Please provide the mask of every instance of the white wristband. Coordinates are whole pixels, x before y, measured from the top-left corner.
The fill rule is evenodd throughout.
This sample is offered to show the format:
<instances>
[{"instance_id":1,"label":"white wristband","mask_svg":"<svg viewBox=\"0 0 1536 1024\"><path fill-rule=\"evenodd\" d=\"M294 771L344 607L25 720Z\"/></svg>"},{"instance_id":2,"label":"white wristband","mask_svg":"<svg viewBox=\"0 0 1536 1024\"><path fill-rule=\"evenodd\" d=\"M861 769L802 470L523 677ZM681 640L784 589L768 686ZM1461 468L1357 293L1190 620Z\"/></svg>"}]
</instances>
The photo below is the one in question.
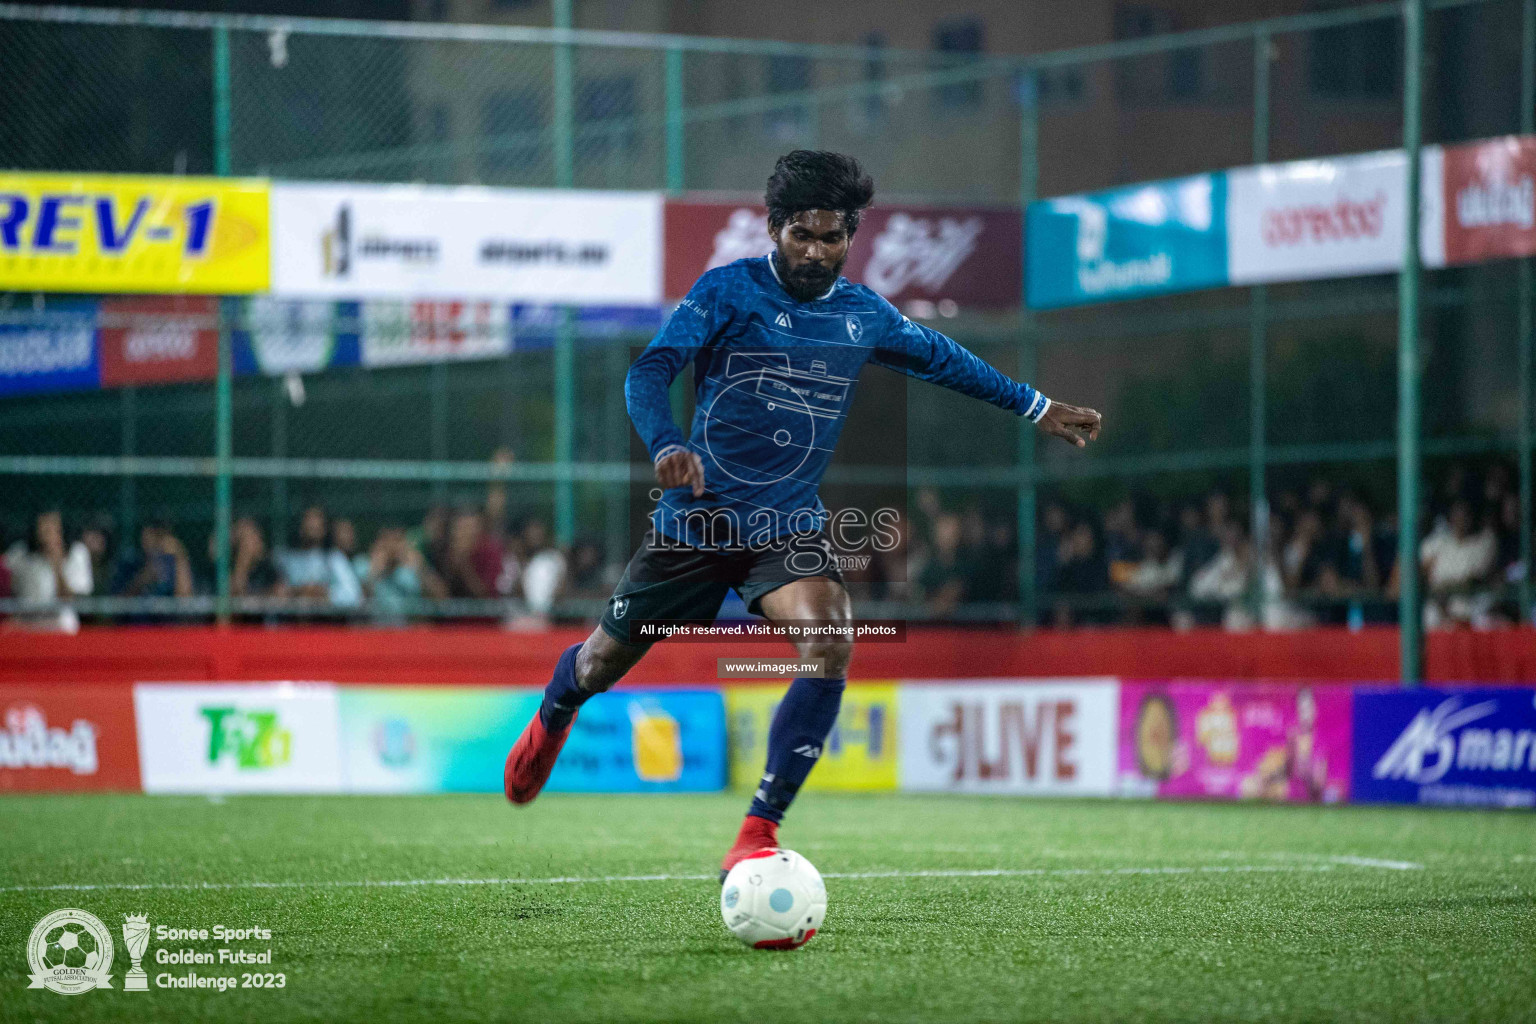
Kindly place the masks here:
<instances>
[{"instance_id":1,"label":"white wristband","mask_svg":"<svg viewBox=\"0 0 1536 1024\"><path fill-rule=\"evenodd\" d=\"M688 450L685 445L673 444L665 447L657 453L653 460L653 464L659 463L663 459L674 453Z\"/></svg>"},{"instance_id":2,"label":"white wristband","mask_svg":"<svg viewBox=\"0 0 1536 1024\"><path fill-rule=\"evenodd\" d=\"M1037 392L1036 408L1032 409L1030 413L1026 414L1032 423L1038 423L1045 416L1052 404L1051 400L1047 397Z\"/></svg>"}]
</instances>

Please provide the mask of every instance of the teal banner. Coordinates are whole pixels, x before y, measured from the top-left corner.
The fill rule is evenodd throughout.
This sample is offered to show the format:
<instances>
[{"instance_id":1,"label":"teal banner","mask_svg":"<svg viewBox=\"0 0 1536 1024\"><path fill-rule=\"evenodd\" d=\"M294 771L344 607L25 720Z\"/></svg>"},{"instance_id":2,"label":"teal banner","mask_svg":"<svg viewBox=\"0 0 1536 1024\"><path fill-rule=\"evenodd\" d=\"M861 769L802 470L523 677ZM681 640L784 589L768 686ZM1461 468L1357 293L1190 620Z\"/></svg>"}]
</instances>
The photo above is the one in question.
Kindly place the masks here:
<instances>
[{"instance_id":1,"label":"teal banner","mask_svg":"<svg viewBox=\"0 0 1536 1024\"><path fill-rule=\"evenodd\" d=\"M1034 202L1028 206L1025 243L1027 299L1030 308L1046 309L1221 286L1228 284L1227 182L1225 173L1214 173Z\"/></svg>"},{"instance_id":2,"label":"teal banner","mask_svg":"<svg viewBox=\"0 0 1536 1024\"><path fill-rule=\"evenodd\" d=\"M505 756L539 706L541 690L488 687L346 687L339 690L343 785L349 792L501 792ZM725 702L717 690L619 690L595 697L582 710L548 786L548 791L585 792L693 792L721 790L726 784Z\"/></svg>"}]
</instances>

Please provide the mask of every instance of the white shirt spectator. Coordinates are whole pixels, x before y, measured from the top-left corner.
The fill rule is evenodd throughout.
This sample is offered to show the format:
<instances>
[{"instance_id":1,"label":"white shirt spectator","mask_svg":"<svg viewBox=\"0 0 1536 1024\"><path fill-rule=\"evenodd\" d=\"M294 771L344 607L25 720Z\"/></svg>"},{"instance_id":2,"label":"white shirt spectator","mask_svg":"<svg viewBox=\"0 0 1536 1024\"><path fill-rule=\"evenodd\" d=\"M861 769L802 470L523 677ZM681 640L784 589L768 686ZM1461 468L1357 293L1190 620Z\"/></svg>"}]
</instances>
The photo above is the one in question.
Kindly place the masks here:
<instances>
[{"instance_id":1,"label":"white shirt spectator","mask_svg":"<svg viewBox=\"0 0 1536 1024\"><path fill-rule=\"evenodd\" d=\"M1420 552L1421 563L1427 571L1428 588L1433 592L1442 592L1482 582L1492 570L1497 551L1497 540L1492 530L1487 529L1458 538L1451 526L1443 524L1422 541Z\"/></svg>"},{"instance_id":2,"label":"white shirt spectator","mask_svg":"<svg viewBox=\"0 0 1536 1024\"><path fill-rule=\"evenodd\" d=\"M91 595L93 582L90 550L81 542L77 541L69 547L59 573L55 574L52 564L46 555L29 550L23 541L15 543L4 556L11 574L13 593L21 601L43 605L67 600L71 597ZM26 616L23 624L36 628L52 629L73 633L79 630L79 618L74 609L66 606L55 612L39 613ZM66 593L59 594L59 574L63 577Z\"/></svg>"}]
</instances>

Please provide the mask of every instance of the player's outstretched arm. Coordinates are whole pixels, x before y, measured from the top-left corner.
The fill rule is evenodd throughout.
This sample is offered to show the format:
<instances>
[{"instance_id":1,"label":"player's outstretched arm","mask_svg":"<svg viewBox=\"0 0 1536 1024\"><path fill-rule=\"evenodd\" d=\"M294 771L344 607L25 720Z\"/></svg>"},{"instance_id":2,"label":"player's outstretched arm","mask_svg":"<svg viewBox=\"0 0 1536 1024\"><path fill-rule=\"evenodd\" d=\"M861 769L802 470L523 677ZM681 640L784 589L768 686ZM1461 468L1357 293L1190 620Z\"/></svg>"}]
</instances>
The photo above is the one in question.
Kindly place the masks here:
<instances>
[{"instance_id":1,"label":"player's outstretched arm","mask_svg":"<svg viewBox=\"0 0 1536 1024\"><path fill-rule=\"evenodd\" d=\"M1095 410L1053 401L1037 423L1040 429L1051 436L1058 437L1081 448L1098 437L1102 419L1101 414Z\"/></svg>"}]
</instances>

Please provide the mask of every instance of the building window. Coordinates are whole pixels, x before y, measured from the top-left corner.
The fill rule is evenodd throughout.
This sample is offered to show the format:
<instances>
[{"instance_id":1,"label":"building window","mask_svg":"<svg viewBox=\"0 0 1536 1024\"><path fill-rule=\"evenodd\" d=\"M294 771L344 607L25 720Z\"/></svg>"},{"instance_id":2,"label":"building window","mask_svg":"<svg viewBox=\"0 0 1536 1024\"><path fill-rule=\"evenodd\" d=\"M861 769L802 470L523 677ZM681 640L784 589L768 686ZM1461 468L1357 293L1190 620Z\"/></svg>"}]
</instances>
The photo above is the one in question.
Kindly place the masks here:
<instances>
[{"instance_id":1,"label":"building window","mask_svg":"<svg viewBox=\"0 0 1536 1024\"><path fill-rule=\"evenodd\" d=\"M1391 99L1396 96L1402 73L1400 23L1395 17L1317 30L1309 34L1309 85L1315 95L1337 99Z\"/></svg>"},{"instance_id":2,"label":"building window","mask_svg":"<svg viewBox=\"0 0 1536 1024\"><path fill-rule=\"evenodd\" d=\"M1208 98L1206 51L1195 46L1144 56L1124 58L1114 62L1117 96L1121 106L1146 106L1152 104ZM1182 28L1174 11L1161 7L1139 4L1121 4L1114 9L1114 35L1117 40L1144 38L1175 33Z\"/></svg>"},{"instance_id":3,"label":"building window","mask_svg":"<svg viewBox=\"0 0 1536 1024\"><path fill-rule=\"evenodd\" d=\"M493 91L482 101L479 164L481 180L493 183L519 183L532 175L546 162L547 140L547 119L542 91L533 89L513 89Z\"/></svg>"},{"instance_id":4,"label":"building window","mask_svg":"<svg viewBox=\"0 0 1536 1024\"><path fill-rule=\"evenodd\" d=\"M863 40L868 54L865 60L863 77L865 86L870 90L863 95L858 109L865 124L874 124L883 120L886 112L886 98L883 91L883 86L888 74L885 52L887 42L884 33L876 31L867 34Z\"/></svg>"},{"instance_id":5,"label":"building window","mask_svg":"<svg viewBox=\"0 0 1536 1024\"><path fill-rule=\"evenodd\" d=\"M579 86L576 100L577 148L585 156L602 157L617 151L629 152L636 146L636 83L633 76L621 75L585 80Z\"/></svg>"},{"instance_id":6,"label":"building window","mask_svg":"<svg viewBox=\"0 0 1536 1024\"><path fill-rule=\"evenodd\" d=\"M766 91L771 95L807 92L811 87L811 61L804 56L773 56L768 60ZM770 108L765 115L765 127L769 134L779 139L792 140L804 134L810 125L810 107L803 100Z\"/></svg>"},{"instance_id":7,"label":"building window","mask_svg":"<svg viewBox=\"0 0 1536 1024\"><path fill-rule=\"evenodd\" d=\"M979 18L967 17L939 22L933 29L933 49L946 58L940 63L947 68L965 64L984 51L984 26ZM938 87L936 94L938 104L945 109L975 109L981 106L984 94L983 82L977 80L949 84Z\"/></svg>"}]
</instances>

